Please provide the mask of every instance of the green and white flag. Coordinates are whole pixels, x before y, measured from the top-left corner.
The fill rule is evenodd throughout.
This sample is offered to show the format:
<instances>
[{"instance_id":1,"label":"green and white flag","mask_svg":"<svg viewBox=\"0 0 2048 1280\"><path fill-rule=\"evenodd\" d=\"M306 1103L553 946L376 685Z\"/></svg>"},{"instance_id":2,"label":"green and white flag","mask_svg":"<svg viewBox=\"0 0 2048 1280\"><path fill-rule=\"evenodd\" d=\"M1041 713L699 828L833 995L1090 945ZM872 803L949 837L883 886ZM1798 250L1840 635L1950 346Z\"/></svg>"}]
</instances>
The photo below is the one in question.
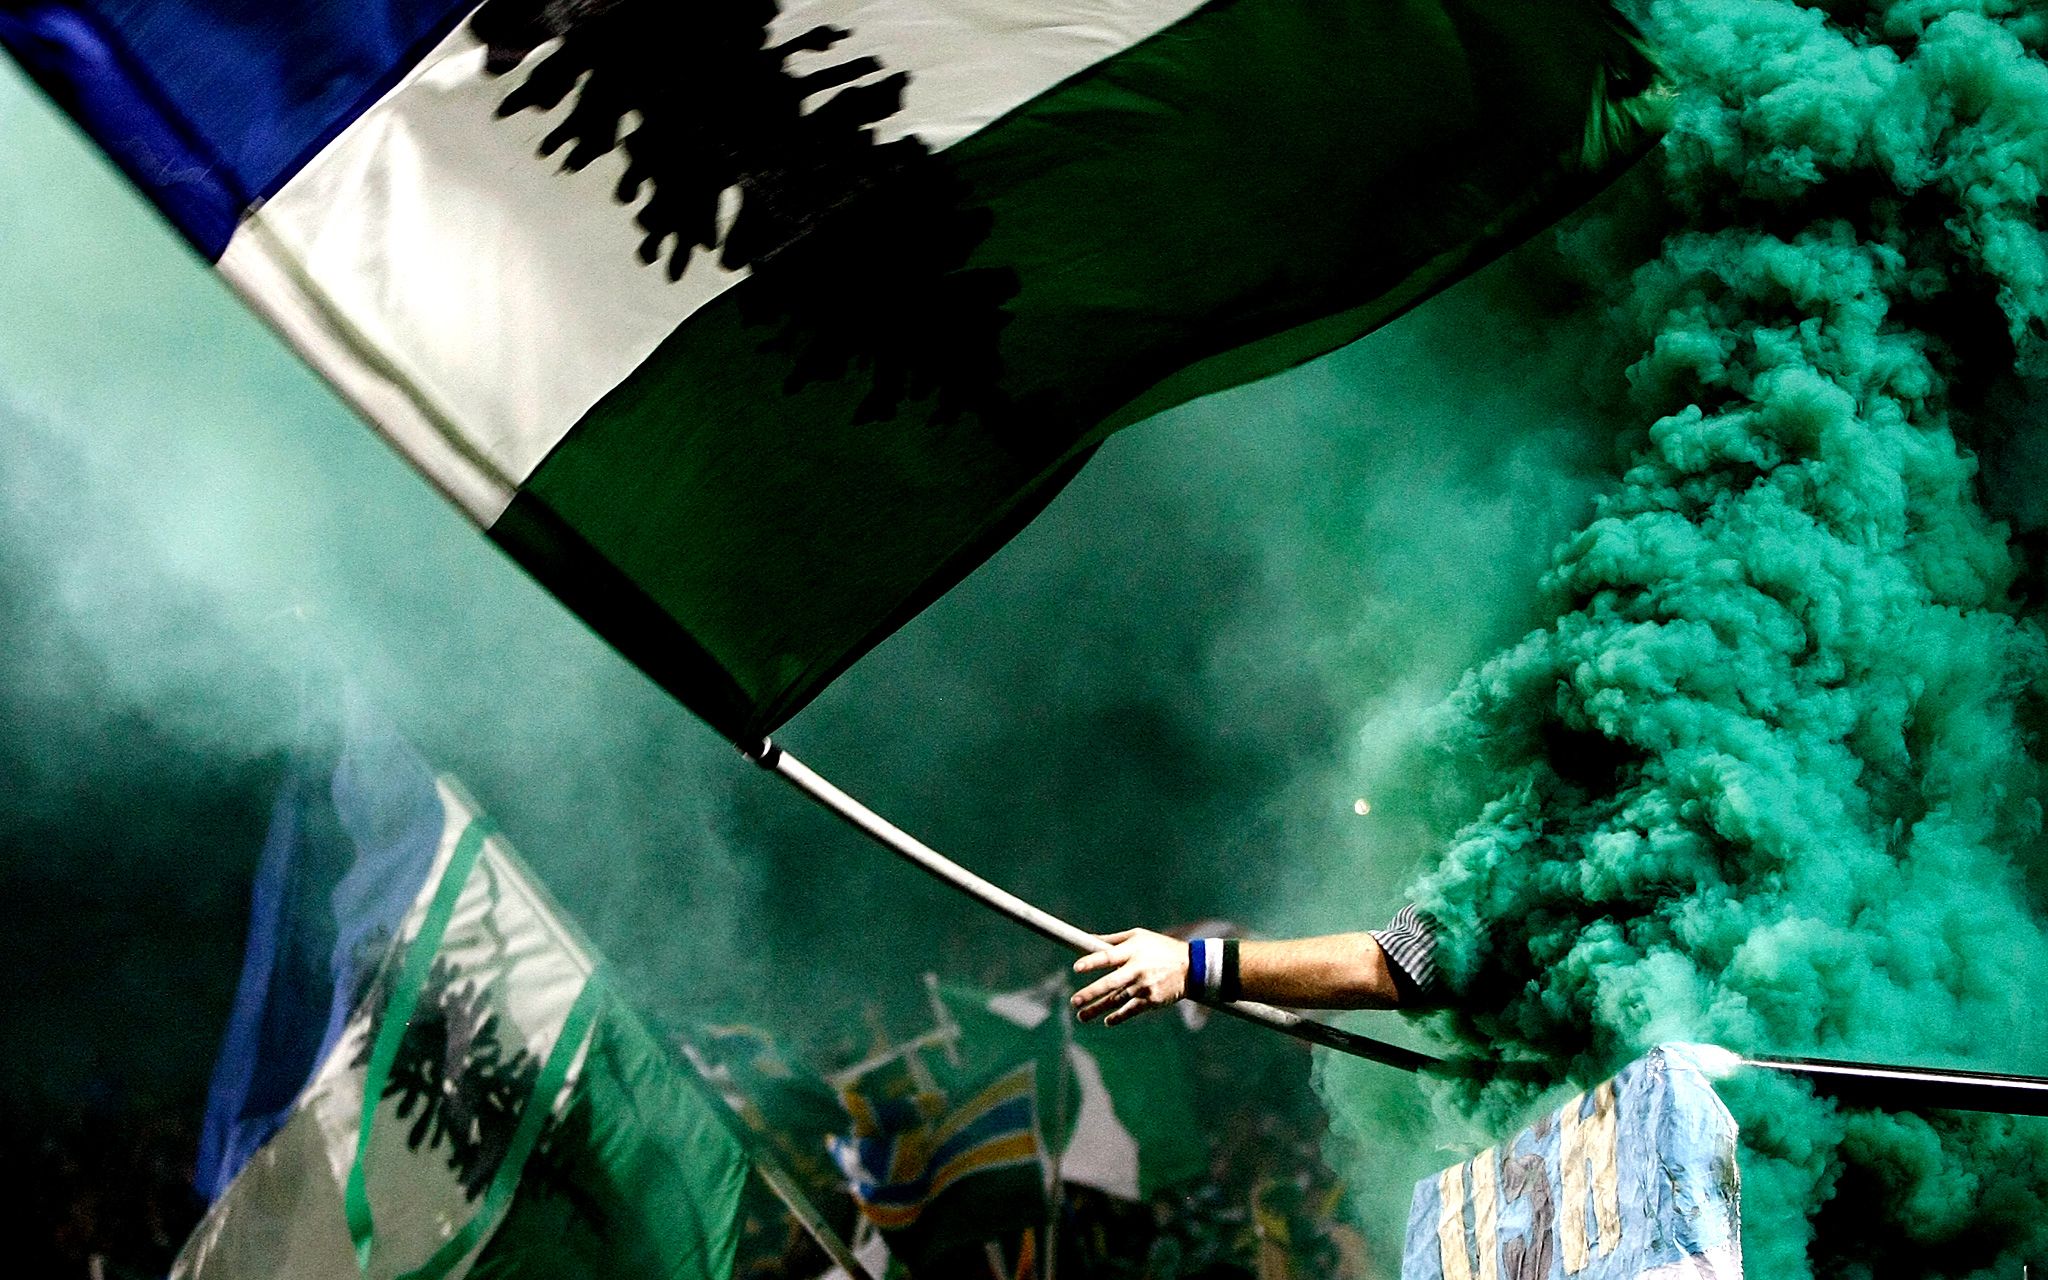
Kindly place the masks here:
<instances>
[{"instance_id":1,"label":"green and white flag","mask_svg":"<svg viewBox=\"0 0 2048 1280\"><path fill-rule=\"evenodd\" d=\"M527 1280L586 1275L727 1280L733 1258L733 1217L747 1165L714 1100L679 1067L639 1017L608 988L599 961L509 847L452 782L434 787L442 822L431 870L352 1015L280 1129L241 1167L180 1254L172 1274L179 1280L439 1280L460 1277Z\"/></svg>"},{"instance_id":2,"label":"green and white flag","mask_svg":"<svg viewBox=\"0 0 2048 1280\"><path fill-rule=\"evenodd\" d=\"M971 1075L990 1071L1005 1062L1029 1058L1041 1062L1039 1110L1064 1182L1092 1187L1125 1199L1146 1200L1158 1189L1200 1174L1207 1168L1206 1144L1195 1107L1188 1029L1177 1019L1153 1015L1112 1029L1074 1022L1065 1002L1065 977L1021 991L996 994L940 983L939 1000L960 1029L961 1072ZM1064 1072L1051 1069L1064 1058Z\"/></svg>"},{"instance_id":3,"label":"green and white flag","mask_svg":"<svg viewBox=\"0 0 2048 1280\"><path fill-rule=\"evenodd\" d=\"M771 0L683 6L671 0L55 0L0 11L0 37L257 309L401 451L567 604L718 729L740 740L767 732L1014 534L1114 431L1190 398L1272 374L1353 341L1574 207L1649 146L1656 74L1609 0Z\"/></svg>"}]
</instances>

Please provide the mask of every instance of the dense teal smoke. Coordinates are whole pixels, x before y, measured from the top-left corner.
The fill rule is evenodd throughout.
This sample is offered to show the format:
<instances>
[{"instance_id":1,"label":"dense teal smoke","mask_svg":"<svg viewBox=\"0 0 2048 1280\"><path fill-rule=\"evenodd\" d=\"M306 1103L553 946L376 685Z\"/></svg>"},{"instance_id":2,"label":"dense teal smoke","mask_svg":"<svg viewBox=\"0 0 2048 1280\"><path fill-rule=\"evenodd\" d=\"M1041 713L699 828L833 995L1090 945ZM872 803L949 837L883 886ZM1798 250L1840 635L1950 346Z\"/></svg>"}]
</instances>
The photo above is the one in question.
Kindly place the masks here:
<instances>
[{"instance_id":1,"label":"dense teal smoke","mask_svg":"<svg viewBox=\"0 0 2048 1280\"><path fill-rule=\"evenodd\" d=\"M2041 1071L2047 1064L2048 934L2030 878L2042 867L2041 687L2048 651L2009 528L1987 513L1977 457L1957 435L2009 436L1986 389L2048 366L2048 250L2040 219L2048 165L2048 21L2039 5L2014 2L1799 5L1786 0L1659 0L1645 24L1677 87L1672 133L1657 162L1673 226L1652 260L1615 282L1611 321L1629 356L1628 403L1650 426L1590 524L1563 543L1545 583L1556 618L1472 671L1438 713L1431 739L1458 778L1461 829L1419 883L1418 898L1447 924L1449 963L1468 1002L1449 1027L1470 1046L1596 1079L1654 1040L1686 1037L1747 1049ZM1727 1090L1745 1126L1745 1214L1750 1274L2014 1274L2048 1250L2048 1125L1980 1117L1847 1114L1767 1083L1737 1080ZM1500 1085L1467 1098L1495 1128L1515 1121L1528 1093Z\"/></svg>"}]
</instances>

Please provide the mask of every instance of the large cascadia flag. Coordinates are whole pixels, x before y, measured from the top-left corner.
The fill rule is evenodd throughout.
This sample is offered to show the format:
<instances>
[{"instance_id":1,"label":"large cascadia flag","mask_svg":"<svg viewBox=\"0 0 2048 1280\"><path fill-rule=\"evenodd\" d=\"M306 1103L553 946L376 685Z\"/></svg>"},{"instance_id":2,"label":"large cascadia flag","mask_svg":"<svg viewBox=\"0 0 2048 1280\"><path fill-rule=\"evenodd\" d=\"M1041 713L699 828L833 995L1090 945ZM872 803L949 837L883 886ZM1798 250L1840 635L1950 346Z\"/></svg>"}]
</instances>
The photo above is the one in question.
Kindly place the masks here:
<instances>
[{"instance_id":1,"label":"large cascadia flag","mask_svg":"<svg viewBox=\"0 0 2048 1280\"><path fill-rule=\"evenodd\" d=\"M1647 145L1655 77L1632 29L1602 0L489 0L477 7L438 0L0 0L0 37L253 304L388 437L547 585L695 710L734 738L769 730L1031 519L1110 432L1191 397L1270 374L1357 338L1577 203Z\"/></svg>"}]
</instances>

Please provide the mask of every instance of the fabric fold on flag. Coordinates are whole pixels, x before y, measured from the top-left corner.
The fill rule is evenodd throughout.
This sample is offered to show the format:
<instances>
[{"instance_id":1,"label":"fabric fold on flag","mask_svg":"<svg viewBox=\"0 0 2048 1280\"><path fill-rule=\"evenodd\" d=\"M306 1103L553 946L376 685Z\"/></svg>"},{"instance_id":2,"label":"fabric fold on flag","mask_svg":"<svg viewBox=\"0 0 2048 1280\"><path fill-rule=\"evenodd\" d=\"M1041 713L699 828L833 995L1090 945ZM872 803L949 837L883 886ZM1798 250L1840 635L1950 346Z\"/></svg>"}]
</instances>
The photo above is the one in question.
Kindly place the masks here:
<instances>
[{"instance_id":1,"label":"fabric fold on flag","mask_svg":"<svg viewBox=\"0 0 2048 1280\"><path fill-rule=\"evenodd\" d=\"M1717 1047L1672 1043L1658 1046L1607 1081L1574 1098L1503 1143L1415 1185L1400 1276L1405 1280L1460 1280L1504 1276L1560 1280L1742 1280L1738 1126L1712 1084L1735 1066L1735 1056Z\"/></svg>"}]
</instances>

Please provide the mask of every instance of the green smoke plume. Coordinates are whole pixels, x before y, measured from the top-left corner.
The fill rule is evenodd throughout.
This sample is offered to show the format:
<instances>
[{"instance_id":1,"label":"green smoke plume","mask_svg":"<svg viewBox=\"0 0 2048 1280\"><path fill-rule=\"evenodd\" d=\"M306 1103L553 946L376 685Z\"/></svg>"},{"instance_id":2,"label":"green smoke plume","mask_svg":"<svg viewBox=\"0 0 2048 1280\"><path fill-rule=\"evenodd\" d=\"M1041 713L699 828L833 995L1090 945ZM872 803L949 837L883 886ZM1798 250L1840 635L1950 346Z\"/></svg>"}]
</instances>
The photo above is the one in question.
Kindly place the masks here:
<instances>
[{"instance_id":1,"label":"green smoke plume","mask_svg":"<svg viewBox=\"0 0 2048 1280\"><path fill-rule=\"evenodd\" d=\"M2037 3L1800 4L1784 0L1658 0L1645 25L1677 88L1672 133L1655 164L1670 228L1648 263L1612 279L1609 323L1628 355L1626 402L1648 427L1589 525L1562 543L1544 585L1556 617L1470 672L1436 714L1429 740L1455 784L1445 812L1463 824L1415 890L1447 926L1446 957L1467 1002L1446 1029L1487 1055L1539 1060L1590 1081L1660 1038L1710 1040L1740 1049L2040 1071L2047 1062L2048 934L2042 915L2041 680L2048 653L2022 550L1986 504L2011 478L1985 478L1960 432L1995 444L2027 431L2001 419L2048 363L2048 250L2040 219L2048 165L2048 20ZM1844 1113L1772 1081L1738 1078L1726 1090L1745 1128L1744 1238L1751 1275L2013 1275L2048 1249L2048 1125L2002 1118ZM1519 1122L1528 1091L1499 1085L1458 1099L1495 1129Z\"/></svg>"}]
</instances>

